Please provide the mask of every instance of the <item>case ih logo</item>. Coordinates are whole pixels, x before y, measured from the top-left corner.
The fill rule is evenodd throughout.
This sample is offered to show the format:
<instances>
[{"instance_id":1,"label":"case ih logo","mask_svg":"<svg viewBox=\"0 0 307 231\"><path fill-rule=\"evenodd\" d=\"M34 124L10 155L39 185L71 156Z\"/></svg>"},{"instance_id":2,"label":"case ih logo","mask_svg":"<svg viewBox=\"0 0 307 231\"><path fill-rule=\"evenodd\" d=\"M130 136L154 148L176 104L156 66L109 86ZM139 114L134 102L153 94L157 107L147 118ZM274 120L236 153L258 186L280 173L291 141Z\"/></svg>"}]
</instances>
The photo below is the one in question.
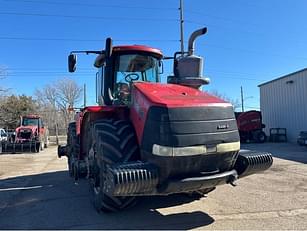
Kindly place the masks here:
<instances>
[{"instance_id":1,"label":"case ih logo","mask_svg":"<svg viewBox=\"0 0 307 231\"><path fill-rule=\"evenodd\" d=\"M222 125L218 125L217 128L219 130L228 129L229 128L229 124L220 124Z\"/></svg>"}]
</instances>

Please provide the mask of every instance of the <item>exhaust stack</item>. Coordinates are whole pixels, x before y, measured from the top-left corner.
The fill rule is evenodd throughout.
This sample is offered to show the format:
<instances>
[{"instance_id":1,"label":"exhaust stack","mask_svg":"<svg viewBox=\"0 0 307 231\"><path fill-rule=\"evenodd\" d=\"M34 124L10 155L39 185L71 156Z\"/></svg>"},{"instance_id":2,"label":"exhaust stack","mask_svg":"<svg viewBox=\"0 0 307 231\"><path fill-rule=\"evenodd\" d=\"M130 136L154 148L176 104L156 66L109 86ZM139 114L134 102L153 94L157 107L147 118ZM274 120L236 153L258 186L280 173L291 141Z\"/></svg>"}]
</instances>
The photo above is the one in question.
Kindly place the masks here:
<instances>
[{"instance_id":1,"label":"exhaust stack","mask_svg":"<svg viewBox=\"0 0 307 231\"><path fill-rule=\"evenodd\" d=\"M188 43L188 55L190 56L194 55L195 46L195 42L196 38L202 35L206 34L207 30L206 26L205 28L202 28L193 32L190 37Z\"/></svg>"},{"instance_id":2,"label":"exhaust stack","mask_svg":"<svg viewBox=\"0 0 307 231\"><path fill-rule=\"evenodd\" d=\"M203 72L203 58L198 56L194 55L195 45L195 41L198 36L204 35L207 31L207 27L196 30L192 33L189 39L188 48L188 52L185 52L186 56L175 57L182 52L176 52L174 56L174 76L168 76L168 83L172 83L187 86L194 88L199 89L202 85L209 84L210 80L207 78L203 78L202 74Z\"/></svg>"}]
</instances>

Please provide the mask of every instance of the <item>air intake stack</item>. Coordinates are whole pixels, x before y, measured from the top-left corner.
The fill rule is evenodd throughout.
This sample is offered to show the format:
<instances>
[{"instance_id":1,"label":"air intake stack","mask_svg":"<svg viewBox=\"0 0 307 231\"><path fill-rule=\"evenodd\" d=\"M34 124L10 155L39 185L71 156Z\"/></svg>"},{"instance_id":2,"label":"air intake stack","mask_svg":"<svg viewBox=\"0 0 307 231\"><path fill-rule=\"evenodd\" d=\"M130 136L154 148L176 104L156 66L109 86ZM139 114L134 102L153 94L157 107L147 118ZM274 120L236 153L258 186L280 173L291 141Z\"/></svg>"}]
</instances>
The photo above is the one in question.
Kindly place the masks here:
<instances>
[{"instance_id":1,"label":"air intake stack","mask_svg":"<svg viewBox=\"0 0 307 231\"><path fill-rule=\"evenodd\" d=\"M204 35L207 31L207 27L194 31L191 35L189 39L188 46L188 51L183 54L180 52L176 52L174 56L174 76L168 76L168 83L173 83L187 86L192 87L198 89L202 85L209 84L209 79L202 76L203 70L203 58L198 56L194 55L195 45L195 41L198 36ZM177 57L180 53L183 56Z\"/></svg>"}]
</instances>

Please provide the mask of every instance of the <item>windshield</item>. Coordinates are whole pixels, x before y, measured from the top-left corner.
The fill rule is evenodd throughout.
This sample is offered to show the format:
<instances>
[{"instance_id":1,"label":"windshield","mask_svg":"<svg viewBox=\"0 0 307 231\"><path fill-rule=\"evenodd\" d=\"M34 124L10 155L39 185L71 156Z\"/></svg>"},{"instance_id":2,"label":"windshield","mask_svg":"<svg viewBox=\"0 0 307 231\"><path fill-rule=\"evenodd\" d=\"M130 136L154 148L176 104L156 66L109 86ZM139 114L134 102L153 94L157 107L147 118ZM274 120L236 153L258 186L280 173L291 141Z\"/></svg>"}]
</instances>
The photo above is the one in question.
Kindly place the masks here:
<instances>
[{"instance_id":1,"label":"windshield","mask_svg":"<svg viewBox=\"0 0 307 231\"><path fill-rule=\"evenodd\" d=\"M152 82L159 82L159 61L155 58L151 56L136 54L130 54L126 55L122 55L117 58L115 65L115 72L116 82L124 82L128 83L132 81L137 81L137 80L141 81Z\"/></svg>"},{"instance_id":2,"label":"windshield","mask_svg":"<svg viewBox=\"0 0 307 231\"><path fill-rule=\"evenodd\" d=\"M38 126L38 119L36 118L23 118L22 122L22 126Z\"/></svg>"},{"instance_id":3,"label":"windshield","mask_svg":"<svg viewBox=\"0 0 307 231\"><path fill-rule=\"evenodd\" d=\"M123 104L128 104L130 101L130 97L131 83L135 81L154 82L159 82L159 60L151 56L138 54L124 54L126 55L121 55L116 58L115 63L115 68L114 72L115 78L115 83L113 91L114 99L114 103Z\"/></svg>"}]
</instances>

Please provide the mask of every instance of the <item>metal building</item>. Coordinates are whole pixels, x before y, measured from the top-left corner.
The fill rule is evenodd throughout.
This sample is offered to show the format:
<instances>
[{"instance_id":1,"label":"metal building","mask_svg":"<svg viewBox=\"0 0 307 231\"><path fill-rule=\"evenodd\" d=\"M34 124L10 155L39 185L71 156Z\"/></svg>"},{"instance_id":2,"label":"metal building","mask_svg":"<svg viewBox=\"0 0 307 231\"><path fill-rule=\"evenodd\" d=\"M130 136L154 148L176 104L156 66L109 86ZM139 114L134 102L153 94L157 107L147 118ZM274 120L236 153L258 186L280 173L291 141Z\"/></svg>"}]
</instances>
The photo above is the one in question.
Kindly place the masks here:
<instances>
[{"instance_id":1,"label":"metal building","mask_svg":"<svg viewBox=\"0 0 307 231\"><path fill-rule=\"evenodd\" d=\"M300 131L307 131L307 68L295 72L287 75L286 75L265 83L259 85L260 91L260 108L262 112L263 122L266 126L265 131L267 135L269 135L270 128L286 128L288 141L295 142Z\"/></svg>"}]
</instances>

